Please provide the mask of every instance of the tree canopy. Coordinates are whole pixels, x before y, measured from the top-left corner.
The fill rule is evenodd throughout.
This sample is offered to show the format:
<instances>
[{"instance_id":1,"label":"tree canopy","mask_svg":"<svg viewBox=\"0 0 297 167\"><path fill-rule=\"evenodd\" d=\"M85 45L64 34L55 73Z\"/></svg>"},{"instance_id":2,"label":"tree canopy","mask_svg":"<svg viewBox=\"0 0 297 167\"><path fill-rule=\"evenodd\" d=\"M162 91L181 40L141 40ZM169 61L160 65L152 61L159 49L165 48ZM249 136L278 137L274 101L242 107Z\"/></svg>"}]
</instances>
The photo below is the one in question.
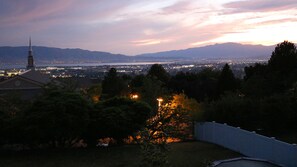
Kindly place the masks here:
<instances>
[{"instance_id":1,"label":"tree canopy","mask_svg":"<svg viewBox=\"0 0 297 167\"><path fill-rule=\"evenodd\" d=\"M239 83L234 76L234 75L228 64L225 64L221 72L220 76L218 80L218 93L221 94L225 92L226 91L233 91L237 89L238 87L238 83Z\"/></svg>"},{"instance_id":2,"label":"tree canopy","mask_svg":"<svg viewBox=\"0 0 297 167\"><path fill-rule=\"evenodd\" d=\"M285 75L297 69L297 52L295 44L287 41L284 41L276 46L275 50L272 53L271 57L268 62L268 67L269 67L271 71L278 71Z\"/></svg>"},{"instance_id":3,"label":"tree canopy","mask_svg":"<svg viewBox=\"0 0 297 167\"><path fill-rule=\"evenodd\" d=\"M167 84L170 78L170 76L167 72L162 65L158 64L153 64L155 65L152 65L147 74L147 76L152 77L158 80L163 82L163 83Z\"/></svg>"},{"instance_id":4,"label":"tree canopy","mask_svg":"<svg viewBox=\"0 0 297 167\"><path fill-rule=\"evenodd\" d=\"M296 47L292 42L284 41L276 46L275 50L272 53L271 57L268 62L268 64L257 64L254 66L246 67L245 70L246 73L244 87L244 92L246 95L257 96L264 96L276 94L283 92L291 88L296 81L297 83L297 77L296 79L297 71L297 52Z\"/></svg>"},{"instance_id":5,"label":"tree canopy","mask_svg":"<svg viewBox=\"0 0 297 167\"><path fill-rule=\"evenodd\" d=\"M72 92L55 90L48 93L41 97L33 103L32 107L24 113L24 132L26 133L26 137L29 143L47 143L51 142L53 143L57 142L57 143L62 145L81 136L88 123L88 110L90 110L89 103L79 94Z\"/></svg>"},{"instance_id":6,"label":"tree canopy","mask_svg":"<svg viewBox=\"0 0 297 167\"><path fill-rule=\"evenodd\" d=\"M257 63L253 66L245 67L245 71L246 75L242 83L242 87L238 92L234 92L223 95L221 98L206 105L205 117L209 122L214 120L223 123L227 123L233 126L239 126L250 130L259 131L259 133L263 133L269 135L277 135L277 134L289 131L296 131L296 125L292 124L297 121L297 113L295 109L297 105L295 91L297 80L297 54L296 47L292 42L284 41L276 46L267 64L261 64ZM219 86L224 86L219 81Z\"/></svg>"},{"instance_id":7,"label":"tree canopy","mask_svg":"<svg viewBox=\"0 0 297 167\"><path fill-rule=\"evenodd\" d=\"M180 72L171 78L169 86L172 90L178 93L185 93L188 97L196 99L198 102L202 102L208 100L212 100L217 99L218 92L217 94L218 80L220 75L219 71L214 70L209 68L207 68L197 73L188 73Z\"/></svg>"},{"instance_id":8,"label":"tree canopy","mask_svg":"<svg viewBox=\"0 0 297 167\"><path fill-rule=\"evenodd\" d=\"M90 138L95 139L107 137L115 138L119 141L124 138L129 136L141 129L145 124L146 120L148 119L151 114L151 109L146 103L140 102L126 98L120 97L116 97L114 98L100 102L96 104L94 110L90 113L90 117L91 121L88 128L89 130L88 134Z\"/></svg>"},{"instance_id":9,"label":"tree canopy","mask_svg":"<svg viewBox=\"0 0 297 167\"><path fill-rule=\"evenodd\" d=\"M120 76L119 77L117 71L115 68L111 68L107 74L102 82L102 94L103 98L107 99L112 97L119 96L123 95L124 91L128 86Z\"/></svg>"}]
</instances>

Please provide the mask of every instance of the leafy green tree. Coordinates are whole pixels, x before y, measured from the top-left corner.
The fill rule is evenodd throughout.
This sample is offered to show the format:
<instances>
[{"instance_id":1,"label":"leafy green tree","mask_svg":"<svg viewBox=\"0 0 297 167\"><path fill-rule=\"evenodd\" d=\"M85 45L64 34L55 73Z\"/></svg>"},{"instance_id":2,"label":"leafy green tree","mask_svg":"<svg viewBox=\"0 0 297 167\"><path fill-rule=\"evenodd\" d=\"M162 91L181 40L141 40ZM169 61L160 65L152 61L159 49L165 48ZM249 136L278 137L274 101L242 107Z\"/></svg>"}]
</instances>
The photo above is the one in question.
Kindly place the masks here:
<instances>
[{"instance_id":1,"label":"leafy green tree","mask_svg":"<svg viewBox=\"0 0 297 167\"><path fill-rule=\"evenodd\" d=\"M90 112L90 123L88 128L87 137L89 142L91 143L97 139L101 138L110 137L115 139L119 142L124 138L129 137L127 136L132 135L139 130L144 127L146 121L151 114L151 108L145 103L121 97L117 97L101 102L95 105L94 111Z\"/></svg>"},{"instance_id":2,"label":"leafy green tree","mask_svg":"<svg viewBox=\"0 0 297 167\"><path fill-rule=\"evenodd\" d=\"M70 143L74 140L80 138L88 123L89 118L88 111L90 110L90 106L88 102L80 95L73 92L54 90L47 93L34 102L31 108L24 113L24 131L26 134L27 143L35 145L38 144L48 144L50 143L53 147L58 146L65 146Z\"/></svg>"},{"instance_id":3,"label":"leafy green tree","mask_svg":"<svg viewBox=\"0 0 297 167\"><path fill-rule=\"evenodd\" d=\"M189 99L183 94L175 94L172 99L163 99L163 102L159 105L157 113L155 114L149 119L147 121L145 128L139 132L137 140L141 145L141 149L143 157L141 166L169 166L168 155L169 148L168 141L179 141L185 139L187 139L192 136L192 123L193 117L191 117L193 113L197 112L199 107L198 103L194 99Z\"/></svg>"},{"instance_id":4,"label":"leafy green tree","mask_svg":"<svg viewBox=\"0 0 297 167\"><path fill-rule=\"evenodd\" d=\"M177 107L182 109L190 115L191 119L190 121L199 121L203 120L203 110L201 104L198 103L195 99L189 98L183 93L179 94L177 94L173 95L172 103L173 107Z\"/></svg>"}]
</instances>

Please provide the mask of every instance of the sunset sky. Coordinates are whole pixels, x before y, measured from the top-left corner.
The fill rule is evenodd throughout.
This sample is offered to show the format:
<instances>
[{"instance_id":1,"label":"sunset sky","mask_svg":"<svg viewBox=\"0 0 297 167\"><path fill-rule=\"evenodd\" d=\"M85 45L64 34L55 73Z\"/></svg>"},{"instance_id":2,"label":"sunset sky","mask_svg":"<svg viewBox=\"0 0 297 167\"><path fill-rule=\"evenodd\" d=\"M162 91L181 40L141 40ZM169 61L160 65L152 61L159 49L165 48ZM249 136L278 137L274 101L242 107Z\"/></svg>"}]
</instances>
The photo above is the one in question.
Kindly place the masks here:
<instances>
[{"instance_id":1,"label":"sunset sky","mask_svg":"<svg viewBox=\"0 0 297 167\"><path fill-rule=\"evenodd\" d=\"M0 46L23 46L28 44L29 35L31 36L33 45L66 48L80 48L90 50L103 51L133 55L143 53L182 49L207 45L216 43L235 42L250 44L255 44L272 45L287 40L297 43L297 0L187 0L50 0L46 1L36 0L0 0Z\"/></svg>"}]
</instances>

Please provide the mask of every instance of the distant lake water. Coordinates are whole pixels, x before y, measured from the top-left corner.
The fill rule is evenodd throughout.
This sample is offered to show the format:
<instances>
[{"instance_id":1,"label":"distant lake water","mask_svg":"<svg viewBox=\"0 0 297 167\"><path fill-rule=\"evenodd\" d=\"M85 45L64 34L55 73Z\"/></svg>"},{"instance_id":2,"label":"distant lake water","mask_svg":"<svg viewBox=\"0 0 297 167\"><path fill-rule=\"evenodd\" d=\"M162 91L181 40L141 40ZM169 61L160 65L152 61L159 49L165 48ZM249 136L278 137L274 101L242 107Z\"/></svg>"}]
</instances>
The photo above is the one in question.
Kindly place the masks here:
<instances>
[{"instance_id":1,"label":"distant lake water","mask_svg":"<svg viewBox=\"0 0 297 167\"><path fill-rule=\"evenodd\" d=\"M90 63L72 64L44 64L36 65L37 69L39 67L76 67L81 66L85 67L90 66L113 66L130 65L144 65L161 64L170 64L175 62L122 62L120 63ZM16 64L15 65L11 64L5 65L7 64L1 64L0 67L0 69L14 69L12 68L18 69L22 69L26 68L26 65Z\"/></svg>"}]
</instances>

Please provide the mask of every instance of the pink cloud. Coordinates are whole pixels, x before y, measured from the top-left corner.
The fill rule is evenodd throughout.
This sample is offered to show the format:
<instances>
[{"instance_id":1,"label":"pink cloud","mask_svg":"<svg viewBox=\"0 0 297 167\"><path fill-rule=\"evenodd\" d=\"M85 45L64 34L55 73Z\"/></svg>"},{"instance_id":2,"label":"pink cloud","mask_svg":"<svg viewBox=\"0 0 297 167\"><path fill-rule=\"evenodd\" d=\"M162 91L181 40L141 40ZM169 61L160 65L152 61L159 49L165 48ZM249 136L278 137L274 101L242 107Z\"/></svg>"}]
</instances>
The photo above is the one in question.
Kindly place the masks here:
<instances>
[{"instance_id":1,"label":"pink cloud","mask_svg":"<svg viewBox=\"0 0 297 167\"><path fill-rule=\"evenodd\" d=\"M286 18L282 19L276 19L265 21L263 21L255 24L259 25L273 25L283 23L293 22L297 22L297 18Z\"/></svg>"},{"instance_id":2,"label":"pink cloud","mask_svg":"<svg viewBox=\"0 0 297 167\"><path fill-rule=\"evenodd\" d=\"M58 47L78 47L83 49L109 51L115 53L123 53L133 55L141 53L161 51L177 49L181 49L213 43L216 39L229 34L245 33L252 29L256 29L264 25L268 26L272 25L276 26L280 23L296 23L296 14L297 0L291 0L276 1L272 0L250 0L230 2L222 5L218 1L214 6L213 2L198 3L191 0L179 0L160 2L157 0L146 1L142 0L90 0L86 1L78 0L52 0L48 1L30 0L22 1L16 0L0 1L0 27L1 33L0 40L0 44L4 45L16 43L26 45L28 36L32 34L35 44ZM165 8L166 4L171 4Z\"/></svg>"},{"instance_id":3,"label":"pink cloud","mask_svg":"<svg viewBox=\"0 0 297 167\"><path fill-rule=\"evenodd\" d=\"M3 15L0 19L1 26L8 26L8 27L20 25L25 24L32 21L36 21L42 19L46 17L52 17L64 11L68 8L69 8L73 1L69 0L65 0L61 1L54 1L50 3L35 4L26 4L27 2L26 1L22 1L16 4L15 9L14 7L15 12L8 15ZM30 6L31 5L32 8L29 8Z\"/></svg>"},{"instance_id":4,"label":"pink cloud","mask_svg":"<svg viewBox=\"0 0 297 167\"><path fill-rule=\"evenodd\" d=\"M164 13L165 14L180 13L187 12L191 10L192 6L191 7L192 3L189 1L187 1L183 0L185 1L179 1L172 5L164 8L162 10Z\"/></svg>"},{"instance_id":5,"label":"pink cloud","mask_svg":"<svg viewBox=\"0 0 297 167\"><path fill-rule=\"evenodd\" d=\"M244 1L237 1L224 4L223 7L231 9L233 9L234 14L235 13L244 12L250 12L255 11L260 12L275 11L291 9L296 9L297 7L297 1L295 0L246 0Z\"/></svg>"}]
</instances>

